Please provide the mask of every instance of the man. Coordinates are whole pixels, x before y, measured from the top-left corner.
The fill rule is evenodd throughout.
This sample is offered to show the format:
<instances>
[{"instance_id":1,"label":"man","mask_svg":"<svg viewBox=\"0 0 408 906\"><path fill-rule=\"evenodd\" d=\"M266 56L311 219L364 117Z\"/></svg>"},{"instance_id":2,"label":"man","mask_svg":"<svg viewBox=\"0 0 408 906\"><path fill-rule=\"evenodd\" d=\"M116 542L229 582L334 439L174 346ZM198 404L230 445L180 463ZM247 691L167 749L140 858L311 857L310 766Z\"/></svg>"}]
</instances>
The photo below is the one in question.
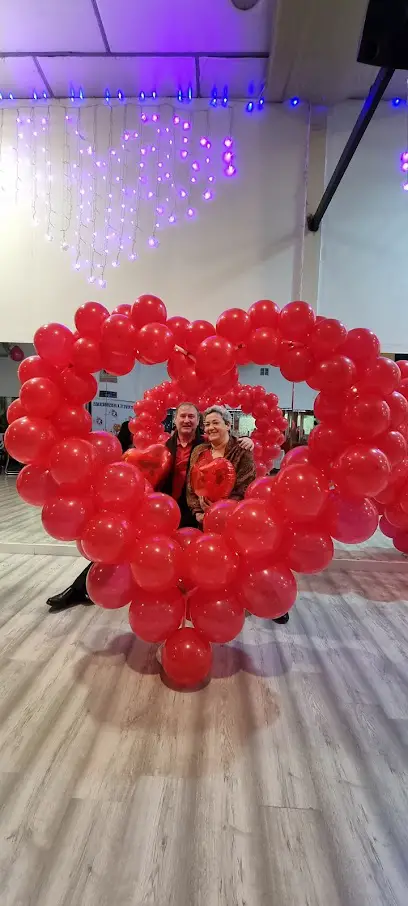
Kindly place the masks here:
<instances>
[{"instance_id":1,"label":"man","mask_svg":"<svg viewBox=\"0 0 408 906\"><path fill-rule=\"evenodd\" d=\"M166 443L172 455L171 466L167 477L157 489L172 496L178 503L181 513L180 527L193 526L197 524L187 505L186 496L186 481L191 453L195 446L203 442L203 435L199 428L200 412L193 403L186 402L179 405L176 410L175 417L175 430ZM92 604L86 591L86 577L91 564L89 564L66 590L60 593L50 597L47 602L53 612L64 610L78 604ZM123 424L118 436L122 444L122 448L127 449L129 430L125 431ZM254 446L253 441L247 437L242 437L239 442L243 448L252 451Z\"/></svg>"}]
</instances>

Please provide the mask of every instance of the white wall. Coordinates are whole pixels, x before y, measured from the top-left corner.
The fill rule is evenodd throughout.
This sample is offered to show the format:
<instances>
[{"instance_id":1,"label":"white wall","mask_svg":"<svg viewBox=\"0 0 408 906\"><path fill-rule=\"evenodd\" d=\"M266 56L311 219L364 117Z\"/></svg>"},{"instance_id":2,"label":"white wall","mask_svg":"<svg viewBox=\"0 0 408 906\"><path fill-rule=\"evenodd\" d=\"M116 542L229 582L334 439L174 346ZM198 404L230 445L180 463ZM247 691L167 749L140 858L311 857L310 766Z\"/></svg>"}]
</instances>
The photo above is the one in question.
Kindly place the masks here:
<instances>
[{"instance_id":1,"label":"white wall","mask_svg":"<svg viewBox=\"0 0 408 906\"><path fill-rule=\"evenodd\" d=\"M19 393L20 385L17 374L19 363L14 361L9 356L0 356L0 397L17 397ZM25 345L14 339L14 344L22 347L25 357L34 354L34 349L31 344Z\"/></svg>"},{"instance_id":2,"label":"white wall","mask_svg":"<svg viewBox=\"0 0 408 906\"><path fill-rule=\"evenodd\" d=\"M323 220L318 310L321 314L343 320L347 327L365 326L377 332L384 352L406 352L408 348L408 193L402 190L403 175L400 171L400 153L407 148L407 110L405 106L394 108L388 103L381 103ZM361 103L350 102L338 106L329 113L327 135L326 180L331 176L361 107Z\"/></svg>"},{"instance_id":3,"label":"white wall","mask_svg":"<svg viewBox=\"0 0 408 906\"><path fill-rule=\"evenodd\" d=\"M124 261L117 270L109 269L107 289L100 291L88 285L82 273L75 272L69 255L60 251L59 242L46 243L44 226L33 228L30 207L22 203L16 208L12 199L0 224L0 269L2 276L2 300L0 308L0 339L30 341L37 327L50 320L59 320L71 326L75 309L89 297L98 298L111 309L118 303L131 301L139 294L148 291L158 294L165 300L170 314L216 319L221 310L236 305L246 308L257 298L270 297L283 305L299 292L300 266L303 237L304 173L307 154L307 110L270 106L250 118L241 106L234 111L233 130L237 153L238 175L232 180L217 180L217 197L210 203L201 203L198 219L165 229L159 249L150 250L145 244L138 262ZM53 152L60 159L64 149L56 147ZM226 135L225 125L220 121L219 129Z\"/></svg>"}]
</instances>

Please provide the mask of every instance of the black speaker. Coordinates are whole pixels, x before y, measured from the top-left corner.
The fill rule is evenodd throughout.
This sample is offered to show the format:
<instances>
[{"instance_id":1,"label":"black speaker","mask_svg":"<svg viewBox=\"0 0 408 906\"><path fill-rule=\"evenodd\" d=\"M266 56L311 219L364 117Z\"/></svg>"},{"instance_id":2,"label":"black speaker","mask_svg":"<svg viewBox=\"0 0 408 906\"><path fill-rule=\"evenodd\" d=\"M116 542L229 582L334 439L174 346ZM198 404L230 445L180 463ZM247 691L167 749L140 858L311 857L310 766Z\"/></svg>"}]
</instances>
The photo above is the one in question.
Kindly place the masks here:
<instances>
[{"instance_id":1,"label":"black speaker","mask_svg":"<svg viewBox=\"0 0 408 906\"><path fill-rule=\"evenodd\" d=\"M408 0L370 0L368 7L358 55L358 62L383 67L398 69L408 69Z\"/></svg>"}]
</instances>

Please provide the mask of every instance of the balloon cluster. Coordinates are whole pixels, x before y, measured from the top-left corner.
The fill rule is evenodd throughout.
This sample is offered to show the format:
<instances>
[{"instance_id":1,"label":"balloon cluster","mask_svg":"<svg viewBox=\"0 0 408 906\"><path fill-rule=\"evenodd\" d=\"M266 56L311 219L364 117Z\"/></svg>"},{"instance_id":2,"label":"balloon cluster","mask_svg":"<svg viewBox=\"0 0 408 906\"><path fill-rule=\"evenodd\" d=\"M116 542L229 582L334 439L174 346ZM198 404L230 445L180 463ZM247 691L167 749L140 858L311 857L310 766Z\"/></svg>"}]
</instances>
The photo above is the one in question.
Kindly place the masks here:
<instances>
[{"instance_id":1,"label":"balloon cluster","mask_svg":"<svg viewBox=\"0 0 408 906\"><path fill-rule=\"evenodd\" d=\"M246 610L262 618L276 618L290 609L297 596L295 573L320 572L333 558L333 539L354 544L368 539L379 525L398 550L408 553L408 365L381 357L378 338L367 329L348 330L337 320L317 317L307 302L291 302L281 310L270 300L257 301L247 312L237 308L223 312L215 324L168 316L162 300L145 294L132 305L121 305L111 314L99 303L87 302L75 312L76 334L56 322L40 328L33 337L37 354L19 364L20 396L9 406L5 446L12 457L26 464L18 476L17 491L27 503L41 507L43 527L53 538L76 542L81 554L93 562L86 583L91 600L105 609L130 605L129 618L133 631L145 641L164 642L162 661L165 672L178 684L193 685L207 676L211 667L211 643L231 641L241 630ZM167 472L170 456L162 426L167 410L188 399L202 409L219 402L255 416L255 455L258 475L241 502L216 498L205 514L203 529L179 528L180 510L172 497L154 490ZM91 417L84 407L97 392L94 374L102 368L118 376L130 372L136 360L148 365L167 362L169 381L151 390L134 406L135 418L129 423L134 445L123 460L118 439L104 432L92 432ZM313 410L319 423L310 434L308 447L295 448L285 456L278 477L266 476L279 452L287 425L274 394L238 383L238 364L276 365L288 381L305 381L318 392ZM187 613L195 628L183 626Z\"/></svg>"}]
</instances>

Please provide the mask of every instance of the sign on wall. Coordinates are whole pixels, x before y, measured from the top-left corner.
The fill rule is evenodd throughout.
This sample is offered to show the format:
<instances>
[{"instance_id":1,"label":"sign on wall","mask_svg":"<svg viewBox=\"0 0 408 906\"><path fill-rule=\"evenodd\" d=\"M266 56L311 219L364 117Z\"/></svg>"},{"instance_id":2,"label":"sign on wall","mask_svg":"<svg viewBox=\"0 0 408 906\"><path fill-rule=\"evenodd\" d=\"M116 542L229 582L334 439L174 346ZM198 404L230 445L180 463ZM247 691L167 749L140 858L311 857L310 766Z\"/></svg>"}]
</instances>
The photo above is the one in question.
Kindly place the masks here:
<instances>
[{"instance_id":1,"label":"sign on wall","mask_svg":"<svg viewBox=\"0 0 408 906\"><path fill-rule=\"evenodd\" d=\"M110 433L117 434L123 422L128 420L134 416L133 403L126 401L114 400L107 398L94 400L91 405L92 423L92 431L106 431Z\"/></svg>"}]
</instances>

